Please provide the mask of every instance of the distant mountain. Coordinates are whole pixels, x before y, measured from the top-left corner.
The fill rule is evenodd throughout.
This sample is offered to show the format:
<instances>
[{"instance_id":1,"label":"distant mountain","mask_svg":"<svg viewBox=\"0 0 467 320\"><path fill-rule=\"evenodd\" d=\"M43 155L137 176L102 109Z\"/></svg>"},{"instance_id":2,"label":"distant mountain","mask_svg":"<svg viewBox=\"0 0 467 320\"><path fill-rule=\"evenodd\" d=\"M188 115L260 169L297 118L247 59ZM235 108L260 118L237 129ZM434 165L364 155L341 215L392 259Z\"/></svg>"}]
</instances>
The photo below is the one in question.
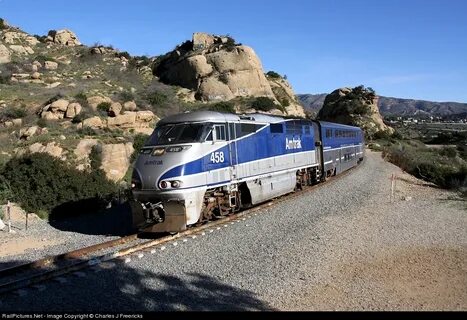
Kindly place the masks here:
<instances>
[{"instance_id":1,"label":"distant mountain","mask_svg":"<svg viewBox=\"0 0 467 320\"><path fill-rule=\"evenodd\" d=\"M380 112L383 116L412 116L416 115L421 116L436 116L454 118L458 117L463 118L467 112L467 103L447 102L436 102L421 100L407 99L379 96L378 105ZM311 111L317 113L321 108L327 94L299 94L297 96L300 102L304 106L305 110Z\"/></svg>"}]
</instances>

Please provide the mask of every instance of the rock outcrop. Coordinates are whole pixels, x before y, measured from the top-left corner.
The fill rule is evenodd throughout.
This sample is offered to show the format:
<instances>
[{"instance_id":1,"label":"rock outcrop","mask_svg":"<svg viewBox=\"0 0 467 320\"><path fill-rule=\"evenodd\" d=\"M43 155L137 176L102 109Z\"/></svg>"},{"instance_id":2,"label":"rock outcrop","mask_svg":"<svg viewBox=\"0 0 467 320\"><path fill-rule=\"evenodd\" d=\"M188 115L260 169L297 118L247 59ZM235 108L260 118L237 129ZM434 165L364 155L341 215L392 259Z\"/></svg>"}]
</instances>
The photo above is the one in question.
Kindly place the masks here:
<instances>
[{"instance_id":1,"label":"rock outcrop","mask_svg":"<svg viewBox=\"0 0 467 320\"><path fill-rule=\"evenodd\" d=\"M67 29L62 29L64 30L59 30L57 31L53 30L49 31L46 41L67 46L76 46L81 45L81 43L75 34L71 31Z\"/></svg>"},{"instance_id":2,"label":"rock outcrop","mask_svg":"<svg viewBox=\"0 0 467 320\"><path fill-rule=\"evenodd\" d=\"M357 126L363 128L367 137L373 136L376 132L383 131L393 132L393 129L385 125L383 121L377 105L378 98L371 89L367 89L362 86L352 88L341 88L334 91L325 98L324 104L318 114L318 119L328 121Z\"/></svg>"},{"instance_id":3,"label":"rock outcrop","mask_svg":"<svg viewBox=\"0 0 467 320\"><path fill-rule=\"evenodd\" d=\"M0 64L3 63L7 63L11 61L11 54L7 47L4 45L0 43Z\"/></svg>"},{"instance_id":4,"label":"rock outcrop","mask_svg":"<svg viewBox=\"0 0 467 320\"><path fill-rule=\"evenodd\" d=\"M102 159L102 163L101 168L105 171L106 175L110 180L117 181L123 178L130 164L130 158L134 150L132 143L128 143L102 145L102 151L101 155Z\"/></svg>"},{"instance_id":5,"label":"rock outcrop","mask_svg":"<svg viewBox=\"0 0 467 320\"><path fill-rule=\"evenodd\" d=\"M237 97L268 97L281 104L273 89L278 87L287 92L289 103L287 110L290 115L304 116L303 108L297 101L289 84L284 80L280 83L270 83L264 73L261 62L252 48L247 46L236 44L232 38L228 37L215 36L204 33L194 33L192 41L188 41L179 46L173 51L166 54L155 63L153 72L163 82L173 85L177 85L195 91L194 97L198 100L207 102L212 101L224 101L233 99Z\"/></svg>"}]
</instances>

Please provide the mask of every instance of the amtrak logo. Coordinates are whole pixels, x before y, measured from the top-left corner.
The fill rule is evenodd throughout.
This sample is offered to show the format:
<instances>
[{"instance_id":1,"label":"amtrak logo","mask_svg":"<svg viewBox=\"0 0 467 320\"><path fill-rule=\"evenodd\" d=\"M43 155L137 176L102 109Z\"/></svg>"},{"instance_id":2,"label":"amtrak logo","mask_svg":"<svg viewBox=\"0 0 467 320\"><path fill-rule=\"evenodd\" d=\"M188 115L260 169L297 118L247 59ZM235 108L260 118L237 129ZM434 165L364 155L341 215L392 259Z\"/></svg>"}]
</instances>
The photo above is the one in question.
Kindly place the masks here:
<instances>
[{"instance_id":1,"label":"amtrak logo","mask_svg":"<svg viewBox=\"0 0 467 320\"><path fill-rule=\"evenodd\" d=\"M295 149L300 149L302 148L301 144L301 140L299 138L297 139L294 138L290 140L287 137L286 139L286 150Z\"/></svg>"}]
</instances>

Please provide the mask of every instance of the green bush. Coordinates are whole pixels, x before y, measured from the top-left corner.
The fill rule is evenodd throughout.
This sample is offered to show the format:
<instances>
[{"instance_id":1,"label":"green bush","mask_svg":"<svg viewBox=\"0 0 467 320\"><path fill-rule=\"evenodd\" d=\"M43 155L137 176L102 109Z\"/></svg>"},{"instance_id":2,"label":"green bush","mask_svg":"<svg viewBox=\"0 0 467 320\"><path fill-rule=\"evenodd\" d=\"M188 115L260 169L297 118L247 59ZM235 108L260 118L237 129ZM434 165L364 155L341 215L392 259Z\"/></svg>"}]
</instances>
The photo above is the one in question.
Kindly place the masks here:
<instances>
[{"instance_id":1,"label":"green bush","mask_svg":"<svg viewBox=\"0 0 467 320\"><path fill-rule=\"evenodd\" d=\"M271 78L278 79L282 78L281 75L276 72L272 71L270 71L266 73L267 76Z\"/></svg>"},{"instance_id":2,"label":"green bush","mask_svg":"<svg viewBox=\"0 0 467 320\"><path fill-rule=\"evenodd\" d=\"M47 127L48 123L46 119L42 118L39 118L36 122L37 126L38 126L42 128L43 128Z\"/></svg>"},{"instance_id":3,"label":"green bush","mask_svg":"<svg viewBox=\"0 0 467 320\"><path fill-rule=\"evenodd\" d=\"M420 147L407 144L394 144L383 149L383 156L390 161L409 173L419 178L432 182L441 187L446 188L458 188L467 186L467 167L466 163L441 155L439 151L427 148Z\"/></svg>"},{"instance_id":4,"label":"green bush","mask_svg":"<svg viewBox=\"0 0 467 320\"><path fill-rule=\"evenodd\" d=\"M4 19L0 18L0 30L3 30L8 28L6 24Z\"/></svg>"},{"instance_id":5,"label":"green bush","mask_svg":"<svg viewBox=\"0 0 467 320\"><path fill-rule=\"evenodd\" d=\"M207 106L206 108L207 110L221 112L231 113L235 113L236 112L235 109L233 102L223 101Z\"/></svg>"},{"instance_id":6,"label":"green bush","mask_svg":"<svg viewBox=\"0 0 467 320\"><path fill-rule=\"evenodd\" d=\"M108 114L107 113L111 105L111 103L109 102L102 102L97 105L97 110L102 113L104 114Z\"/></svg>"},{"instance_id":7,"label":"green bush","mask_svg":"<svg viewBox=\"0 0 467 320\"><path fill-rule=\"evenodd\" d=\"M251 105L254 109L259 110L265 111L269 111L278 107L271 98L267 97L257 97L252 101Z\"/></svg>"},{"instance_id":8,"label":"green bush","mask_svg":"<svg viewBox=\"0 0 467 320\"><path fill-rule=\"evenodd\" d=\"M4 204L9 200L11 200L12 194L10 185L6 179L3 175L0 175L0 205Z\"/></svg>"},{"instance_id":9,"label":"green bush","mask_svg":"<svg viewBox=\"0 0 467 320\"><path fill-rule=\"evenodd\" d=\"M128 60L132 59L131 58L131 55L126 51L122 51L124 52L119 52L115 53L115 56L119 58L124 57Z\"/></svg>"},{"instance_id":10,"label":"green bush","mask_svg":"<svg viewBox=\"0 0 467 320\"><path fill-rule=\"evenodd\" d=\"M161 92L155 91L146 96L146 99L151 105L155 106L160 105L167 101L167 96Z\"/></svg>"},{"instance_id":11,"label":"green bush","mask_svg":"<svg viewBox=\"0 0 467 320\"><path fill-rule=\"evenodd\" d=\"M102 150L100 145L94 145L91 149L91 151L89 155L90 165L92 170L97 170L101 167L102 161Z\"/></svg>"},{"instance_id":12,"label":"green bush","mask_svg":"<svg viewBox=\"0 0 467 320\"><path fill-rule=\"evenodd\" d=\"M120 97L123 101L124 102L132 101L135 100L134 94L132 92L128 91L124 91L120 93Z\"/></svg>"},{"instance_id":13,"label":"green bush","mask_svg":"<svg viewBox=\"0 0 467 320\"><path fill-rule=\"evenodd\" d=\"M130 161L130 163L133 163L136 159L138 155L140 150L144 145L150 136L143 134L138 134L134 136L133 146L134 150L134 151L131 156Z\"/></svg>"},{"instance_id":14,"label":"green bush","mask_svg":"<svg viewBox=\"0 0 467 320\"><path fill-rule=\"evenodd\" d=\"M283 107L286 107L290 105L290 103L288 99L284 97L285 98L280 99L280 102Z\"/></svg>"},{"instance_id":15,"label":"green bush","mask_svg":"<svg viewBox=\"0 0 467 320\"><path fill-rule=\"evenodd\" d=\"M0 121L5 121L11 119L22 118L26 116L27 114L25 107L16 107L10 106L2 109L1 108L0 115Z\"/></svg>"},{"instance_id":16,"label":"green bush","mask_svg":"<svg viewBox=\"0 0 467 320\"><path fill-rule=\"evenodd\" d=\"M96 210L112 196L116 189L116 185L107 179L103 171L97 170L89 172L81 171L67 165L58 159L47 154L41 153L37 153L19 158L14 158L7 162L1 173L9 184L11 189L13 200L18 203L26 210L38 213L40 210L60 212L59 208L66 208L63 213L69 213L90 210Z\"/></svg>"}]
</instances>

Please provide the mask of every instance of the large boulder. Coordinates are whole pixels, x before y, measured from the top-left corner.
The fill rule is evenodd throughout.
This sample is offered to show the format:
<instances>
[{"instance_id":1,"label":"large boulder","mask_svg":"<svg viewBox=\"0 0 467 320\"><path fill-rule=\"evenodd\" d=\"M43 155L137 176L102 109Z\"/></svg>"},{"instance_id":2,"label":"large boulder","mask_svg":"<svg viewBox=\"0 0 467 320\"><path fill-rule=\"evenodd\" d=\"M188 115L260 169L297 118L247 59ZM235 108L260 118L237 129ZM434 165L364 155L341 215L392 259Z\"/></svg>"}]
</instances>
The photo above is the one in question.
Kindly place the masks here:
<instances>
[{"instance_id":1,"label":"large boulder","mask_svg":"<svg viewBox=\"0 0 467 320\"><path fill-rule=\"evenodd\" d=\"M64 30L59 30L55 32L53 31L49 31L49 37L48 39L55 43L68 46L76 46L81 45L80 41L79 40L75 34L71 31L67 29L62 29Z\"/></svg>"},{"instance_id":2,"label":"large boulder","mask_svg":"<svg viewBox=\"0 0 467 320\"><path fill-rule=\"evenodd\" d=\"M177 85L189 90L184 96L194 96L195 100L206 101L224 101L233 99L237 97L269 97L279 104L280 101L273 91L271 84L265 76L261 62L253 49L247 46L235 44L234 40L229 37L223 37L202 33L194 33L192 41L188 41L179 46L173 51L166 54L155 63L154 73L163 82L173 85ZM284 114L304 116L303 108L297 101L289 84L286 84L289 100Z\"/></svg>"},{"instance_id":3,"label":"large boulder","mask_svg":"<svg viewBox=\"0 0 467 320\"><path fill-rule=\"evenodd\" d=\"M123 178L128 169L130 162L130 158L134 150L133 148L133 144L129 142L130 143L112 144L102 145L102 151L101 156L102 160L101 169L103 169L109 179L113 181L117 181Z\"/></svg>"},{"instance_id":4,"label":"large boulder","mask_svg":"<svg viewBox=\"0 0 467 320\"><path fill-rule=\"evenodd\" d=\"M379 112L378 105L378 98L372 89L368 89L363 86L359 86L354 88L342 88L335 90L325 98L324 104L318 114L318 119L328 121L351 125L359 126L364 130L367 137L371 137L377 132L382 131L386 131L391 134L393 129L385 125Z\"/></svg>"}]
</instances>

